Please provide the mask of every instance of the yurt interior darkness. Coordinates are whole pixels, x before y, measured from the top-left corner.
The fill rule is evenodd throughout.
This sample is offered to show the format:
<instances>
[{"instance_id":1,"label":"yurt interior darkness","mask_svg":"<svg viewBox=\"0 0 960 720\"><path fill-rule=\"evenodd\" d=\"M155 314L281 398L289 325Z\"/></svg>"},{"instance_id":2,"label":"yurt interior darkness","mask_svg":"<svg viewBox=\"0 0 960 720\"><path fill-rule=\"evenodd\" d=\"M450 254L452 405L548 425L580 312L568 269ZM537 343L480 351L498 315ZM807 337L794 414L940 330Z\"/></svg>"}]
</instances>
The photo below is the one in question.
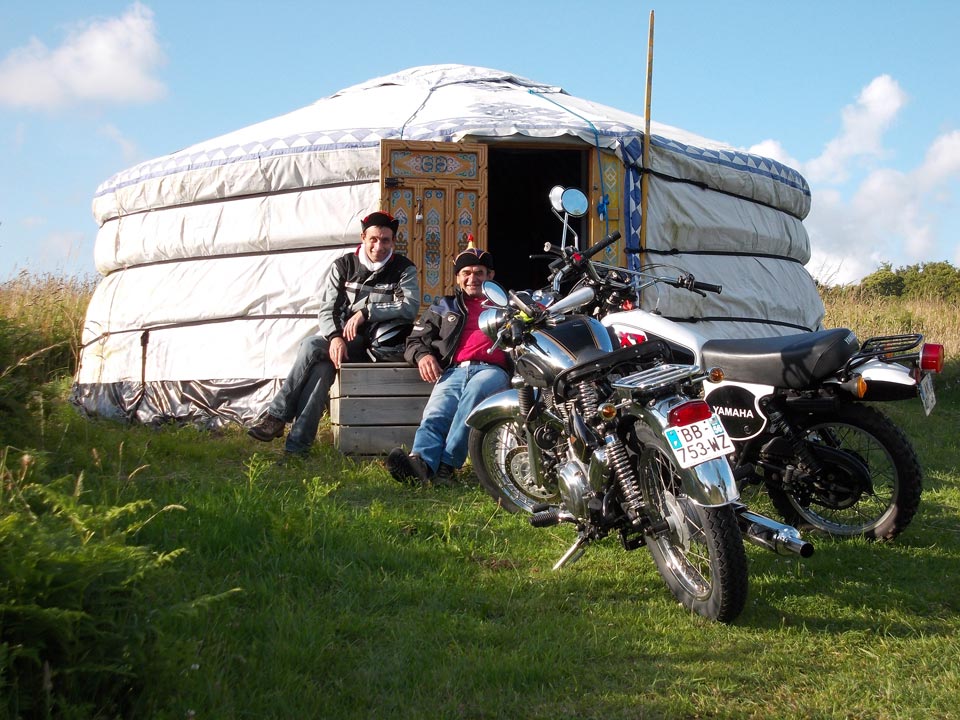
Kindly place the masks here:
<instances>
[{"instance_id":1,"label":"yurt interior darkness","mask_svg":"<svg viewBox=\"0 0 960 720\"><path fill-rule=\"evenodd\" d=\"M543 149L490 146L488 160L488 246L494 257L498 284L510 289L534 289L544 285L547 277L547 260L530 260L531 254L541 254L545 242L560 244L563 224L551 211L548 196L550 189L557 185L589 191L587 185L589 152L579 149ZM585 237L586 219L572 219L571 226L580 238L581 246L589 240Z\"/></svg>"}]
</instances>

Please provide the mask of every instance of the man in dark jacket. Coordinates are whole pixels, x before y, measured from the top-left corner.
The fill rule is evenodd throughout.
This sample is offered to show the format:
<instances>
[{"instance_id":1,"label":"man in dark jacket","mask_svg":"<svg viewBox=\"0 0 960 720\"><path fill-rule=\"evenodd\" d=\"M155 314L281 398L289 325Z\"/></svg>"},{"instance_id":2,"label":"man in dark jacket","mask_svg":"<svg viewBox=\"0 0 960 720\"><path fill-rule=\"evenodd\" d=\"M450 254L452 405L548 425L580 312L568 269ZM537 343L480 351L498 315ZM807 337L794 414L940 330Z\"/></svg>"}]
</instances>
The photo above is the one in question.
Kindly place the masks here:
<instances>
[{"instance_id":1,"label":"man in dark jacket","mask_svg":"<svg viewBox=\"0 0 960 720\"><path fill-rule=\"evenodd\" d=\"M478 321L483 305L482 283L494 277L493 260L490 253L470 247L456 257L454 264L457 287L455 294L444 296L426 311L406 341L405 358L418 367L423 380L435 384L426 406L409 455L401 448L392 449L386 461L387 469L400 482L446 483L466 459L469 431L465 419L480 402L493 394L509 387L509 357L501 350L489 352L493 342L480 330Z\"/></svg>"},{"instance_id":2,"label":"man in dark jacket","mask_svg":"<svg viewBox=\"0 0 960 720\"><path fill-rule=\"evenodd\" d=\"M285 423L294 421L284 445L287 453L306 454L315 439L320 419L328 402L329 389L343 361L360 362L394 359L399 360L403 341L417 316L420 294L416 268L408 258L394 253L394 239L399 223L387 213L375 212L362 219L361 243L357 250L335 260L321 290L318 334L301 342L294 365L262 419L248 430L248 434L258 440L268 442L283 435ZM389 351L392 344L396 355L391 357Z\"/></svg>"}]
</instances>

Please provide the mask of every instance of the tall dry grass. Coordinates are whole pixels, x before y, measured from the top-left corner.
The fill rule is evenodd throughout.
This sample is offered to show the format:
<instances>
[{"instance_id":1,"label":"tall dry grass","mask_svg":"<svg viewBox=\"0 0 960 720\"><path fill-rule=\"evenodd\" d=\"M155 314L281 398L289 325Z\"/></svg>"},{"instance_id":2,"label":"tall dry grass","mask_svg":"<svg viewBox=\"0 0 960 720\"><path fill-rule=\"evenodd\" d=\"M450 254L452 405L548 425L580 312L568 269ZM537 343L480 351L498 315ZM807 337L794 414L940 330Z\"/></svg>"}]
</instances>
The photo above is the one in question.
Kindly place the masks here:
<instances>
[{"instance_id":1,"label":"tall dry grass","mask_svg":"<svg viewBox=\"0 0 960 720\"><path fill-rule=\"evenodd\" d=\"M16 367L29 365L33 376L40 380L73 373L77 364L79 345L86 310L97 282L96 277L67 277L51 274L34 274L22 270L18 275L0 283L0 373L9 372Z\"/></svg>"},{"instance_id":2,"label":"tall dry grass","mask_svg":"<svg viewBox=\"0 0 960 720\"><path fill-rule=\"evenodd\" d=\"M872 298L857 292L836 292L828 289L821 293L825 308L824 327L846 327L854 330L861 341L871 336L916 332L923 334L925 341L944 345L948 365L955 371L958 363L953 356L960 347L960 304L935 298L917 299L905 299L886 297Z\"/></svg>"}]
</instances>

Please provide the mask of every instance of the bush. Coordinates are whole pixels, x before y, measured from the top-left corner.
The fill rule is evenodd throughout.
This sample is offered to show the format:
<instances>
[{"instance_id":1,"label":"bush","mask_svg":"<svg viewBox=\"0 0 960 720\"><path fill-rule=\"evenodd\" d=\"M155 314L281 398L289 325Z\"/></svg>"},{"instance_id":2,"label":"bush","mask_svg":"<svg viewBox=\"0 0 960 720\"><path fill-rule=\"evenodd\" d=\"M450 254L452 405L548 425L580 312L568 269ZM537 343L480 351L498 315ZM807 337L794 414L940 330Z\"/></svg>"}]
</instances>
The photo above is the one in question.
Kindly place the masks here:
<instances>
[{"instance_id":1,"label":"bush","mask_svg":"<svg viewBox=\"0 0 960 720\"><path fill-rule=\"evenodd\" d=\"M893 271L889 263L885 263L874 273L865 277L860 283L860 287L864 294L872 296L889 297L898 297L902 295L904 288L904 278Z\"/></svg>"},{"instance_id":2,"label":"bush","mask_svg":"<svg viewBox=\"0 0 960 720\"><path fill-rule=\"evenodd\" d=\"M925 299L956 300L960 299L960 271L947 262L929 262L893 269L890 263L883 263L878 270L862 279L859 285L860 291L868 297L898 297L921 300Z\"/></svg>"},{"instance_id":3,"label":"bush","mask_svg":"<svg viewBox=\"0 0 960 720\"><path fill-rule=\"evenodd\" d=\"M127 715L150 672L158 641L157 622L164 614L178 611L155 600L165 569L179 552L160 554L129 542L141 526L151 503L143 500L117 507L94 508L81 503L82 475L74 481L67 479L46 485L30 481L38 463L30 454L23 454L10 465L11 450L7 448L0 458L0 697L6 698L0 710L4 717L114 717Z\"/></svg>"}]
</instances>

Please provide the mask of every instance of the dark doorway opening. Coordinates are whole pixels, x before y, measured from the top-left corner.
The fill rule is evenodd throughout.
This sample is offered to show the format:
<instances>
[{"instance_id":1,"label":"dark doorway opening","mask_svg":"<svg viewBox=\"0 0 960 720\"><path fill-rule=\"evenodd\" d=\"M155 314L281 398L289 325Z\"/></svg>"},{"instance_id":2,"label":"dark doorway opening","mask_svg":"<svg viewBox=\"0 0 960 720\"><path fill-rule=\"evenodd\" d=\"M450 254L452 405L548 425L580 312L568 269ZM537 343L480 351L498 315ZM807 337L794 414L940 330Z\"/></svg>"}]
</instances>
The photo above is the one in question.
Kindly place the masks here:
<instances>
[{"instance_id":1,"label":"dark doorway opening","mask_svg":"<svg viewBox=\"0 0 960 720\"><path fill-rule=\"evenodd\" d=\"M488 157L488 246L495 260L496 280L507 289L534 289L544 286L548 273L546 260L530 260L531 254L541 254L545 242L560 244L563 224L551 211L548 195L551 188L557 185L589 191L587 165L589 157L587 150L555 148L546 149L499 147L490 145ZM571 220L571 227L584 243L587 225L586 217Z\"/></svg>"}]
</instances>

